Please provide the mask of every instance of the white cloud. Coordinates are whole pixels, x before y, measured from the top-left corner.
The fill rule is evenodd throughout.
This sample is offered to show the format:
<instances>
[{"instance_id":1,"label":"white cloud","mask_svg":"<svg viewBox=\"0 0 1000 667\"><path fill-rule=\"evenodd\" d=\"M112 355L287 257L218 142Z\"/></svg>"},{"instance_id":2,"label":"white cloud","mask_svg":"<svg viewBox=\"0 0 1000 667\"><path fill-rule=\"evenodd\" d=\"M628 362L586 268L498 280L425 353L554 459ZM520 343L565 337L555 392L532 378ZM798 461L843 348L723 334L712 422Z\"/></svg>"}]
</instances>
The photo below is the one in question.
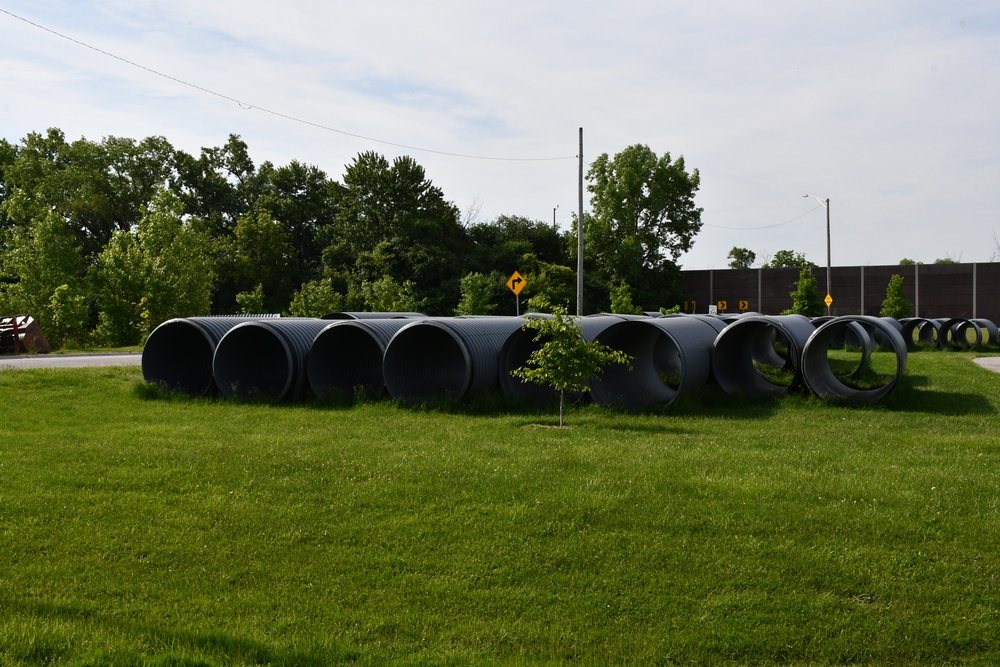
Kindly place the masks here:
<instances>
[{"instance_id":1,"label":"white cloud","mask_svg":"<svg viewBox=\"0 0 1000 667\"><path fill-rule=\"evenodd\" d=\"M5 43L1 73L0 125L8 141L57 125L71 137L162 135L190 153L240 133L257 161L316 163L335 179L358 152L411 153L460 209L480 198L485 218L508 212L550 221L553 206L564 226L577 206L576 161L520 162L462 159L365 140L352 135L451 153L507 157L574 156L579 126L585 127L585 159L639 142L685 160L701 172L705 228L682 262L686 268L723 267L732 245L748 247L763 257L783 248L801 251L818 264L825 261L824 216L802 193L830 197L835 264L893 264L904 256L927 262L946 255L972 262L991 260L1000 223L991 196L1000 171L995 151L1000 90L1000 12L988 2L842 2L823 5L784 1L766 5L728 0L704 2L431 2L212 2L131 0L35 3L7 2L8 11L143 66L256 107L252 109L133 66L0 14L0 34ZM307 124L262 112L260 108L313 123Z\"/></svg>"}]
</instances>

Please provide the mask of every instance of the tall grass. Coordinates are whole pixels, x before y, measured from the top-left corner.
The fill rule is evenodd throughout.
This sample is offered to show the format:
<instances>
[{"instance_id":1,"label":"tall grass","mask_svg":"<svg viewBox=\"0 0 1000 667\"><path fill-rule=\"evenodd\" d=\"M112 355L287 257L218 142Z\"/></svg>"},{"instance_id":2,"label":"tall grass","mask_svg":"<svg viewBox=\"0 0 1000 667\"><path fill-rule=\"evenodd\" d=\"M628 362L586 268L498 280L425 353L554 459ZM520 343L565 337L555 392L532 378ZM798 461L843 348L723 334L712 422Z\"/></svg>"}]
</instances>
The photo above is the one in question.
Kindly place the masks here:
<instances>
[{"instance_id":1,"label":"tall grass","mask_svg":"<svg viewBox=\"0 0 1000 667\"><path fill-rule=\"evenodd\" d=\"M903 384L883 402L858 409L797 395L768 400L733 399L711 387L684 397L666 411L632 416L588 406L570 412L568 429L555 429L556 415L483 405L445 410L366 402L350 408L318 405L268 406L170 396L143 386L136 368L0 372L0 545L0 665L465 664L995 664L1000 661L1000 584L998 376L973 365L965 353L912 354Z\"/></svg>"}]
</instances>

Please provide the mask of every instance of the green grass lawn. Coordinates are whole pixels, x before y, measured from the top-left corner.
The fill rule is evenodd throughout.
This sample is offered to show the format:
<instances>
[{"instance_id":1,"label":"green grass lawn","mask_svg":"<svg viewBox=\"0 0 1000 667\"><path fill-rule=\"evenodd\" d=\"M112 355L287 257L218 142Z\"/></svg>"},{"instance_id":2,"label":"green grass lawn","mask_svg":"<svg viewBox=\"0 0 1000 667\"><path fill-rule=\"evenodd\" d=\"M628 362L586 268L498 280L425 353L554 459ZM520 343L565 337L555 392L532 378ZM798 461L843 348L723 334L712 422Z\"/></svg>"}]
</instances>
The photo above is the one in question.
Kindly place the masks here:
<instances>
[{"instance_id":1,"label":"green grass lawn","mask_svg":"<svg viewBox=\"0 0 1000 667\"><path fill-rule=\"evenodd\" d=\"M138 368L0 371L0 665L57 665L594 664L999 664L1000 660L1000 377L971 363L972 353L911 354L903 383L886 400L858 408L797 396L763 400L732 399L713 386L683 397L666 411L632 415L587 406L567 412L568 429L553 428L557 415L480 406L445 409L407 408L385 402L343 407L308 404L273 406L171 397L144 388Z\"/></svg>"}]
</instances>

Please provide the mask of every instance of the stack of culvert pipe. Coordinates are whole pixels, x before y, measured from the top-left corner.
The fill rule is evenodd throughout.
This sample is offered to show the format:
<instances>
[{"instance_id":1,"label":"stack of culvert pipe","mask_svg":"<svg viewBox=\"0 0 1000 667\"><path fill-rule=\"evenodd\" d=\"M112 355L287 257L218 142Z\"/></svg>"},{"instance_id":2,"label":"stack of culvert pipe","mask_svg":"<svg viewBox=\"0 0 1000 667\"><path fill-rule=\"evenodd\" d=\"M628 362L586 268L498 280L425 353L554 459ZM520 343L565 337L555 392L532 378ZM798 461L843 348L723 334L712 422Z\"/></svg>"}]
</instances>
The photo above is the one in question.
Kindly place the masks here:
<instances>
[{"instance_id":1,"label":"stack of culvert pipe","mask_svg":"<svg viewBox=\"0 0 1000 667\"><path fill-rule=\"evenodd\" d=\"M319 398L342 398L352 396L357 390L369 397L378 396L384 388L383 360L386 348L394 333L414 320L401 318L365 318L361 319L341 319L330 323L316 335L308 356L307 375L309 385L313 393Z\"/></svg>"},{"instance_id":2,"label":"stack of culvert pipe","mask_svg":"<svg viewBox=\"0 0 1000 667\"><path fill-rule=\"evenodd\" d=\"M305 387L307 355L316 336L331 323L327 320L307 318L280 318L280 319L245 322L234 327L223 336L216 348L213 363L216 386L224 396L255 400L279 401L297 397Z\"/></svg>"},{"instance_id":3,"label":"stack of culvert pipe","mask_svg":"<svg viewBox=\"0 0 1000 667\"><path fill-rule=\"evenodd\" d=\"M412 321L395 333L386 348L383 360L383 370L386 389L393 398L413 402L446 398L459 399L465 396L488 393L498 388L498 360L500 351L509 336L522 327L524 321L523 317L498 317L484 316L425 319Z\"/></svg>"},{"instance_id":4,"label":"stack of culvert pipe","mask_svg":"<svg viewBox=\"0 0 1000 667\"><path fill-rule=\"evenodd\" d=\"M807 340L802 357L802 375L810 390L823 399L841 399L849 402L866 403L877 401L891 393L903 375L907 359L907 346L899 330L879 318L868 316L841 316L828 321L819 326ZM878 330L888 343L888 348L896 355L896 366L892 377L883 385L871 388L854 387L847 383L845 377L836 373L831 366L829 358L830 343L833 338L842 334L842 330L852 326L866 335L868 330ZM861 367L867 366L867 360L862 360Z\"/></svg>"},{"instance_id":5,"label":"stack of culvert pipe","mask_svg":"<svg viewBox=\"0 0 1000 667\"><path fill-rule=\"evenodd\" d=\"M145 342L141 358L141 368L146 382L194 396L202 396L214 391L213 359L217 345L226 333L239 324L261 318L238 316L207 316L205 317L175 318L164 322L155 328Z\"/></svg>"},{"instance_id":6,"label":"stack of culvert pipe","mask_svg":"<svg viewBox=\"0 0 1000 667\"><path fill-rule=\"evenodd\" d=\"M523 366L537 345L534 330L523 330L524 317L469 317L404 319L369 317L332 320L300 318L212 317L166 321L150 335L143 353L143 375L148 381L198 395L216 388L225 395L276 401L295 397L309 387L316 396L352 395L359 388L369 395L377 395L384 387L392 398L411 401L457 398L502 389L505 394L526 402L552 404L558 395L548 387L523 382L510 376L510 370ZM762 385L752 363L787 364L816 395L868 401L886 395L889 390L862 393L841 389L850 380L805 364L819 354L814 346L809 356L801 339L813 324L798 316L765 316L749 314L726 321L709 315L672 315L664 317L609 315L588 316L578 320L583 337L622 351L632 357L632 367L612 365L591 382L592 398L599 404L638 409L651 405L669 406L681 393L714 379L728 392L777 393L787 388ZM862 351L860 368L868 366L872 336L903 340L896 326L878 318L853 317L828 320L839 323L823 336L828 347L835 338L852 340L852 346ZM776 340L789 347L789 357L779 357L773 349Z\"/></svg>"},{"instance_id":7,"label":"stack of culvert pipe","mask_svg":"<svg viewBox=\"0 0 1000 667\"><path fill-rule=\"evenodd\" d=\"M781 316L756 316L744 318L735 321L718 334L713 345L715 377L717 382L727 393L764 396L783 394L796 388L802 384L801 358L806 342L816 329L808 318L796 315ZM758 368L755 363L779 369L788 369L793 374L788 385L779 384L769 379ZM786 354L780 355L774 346L779 341L787 350Z\"/></svg>"}]
</instances>

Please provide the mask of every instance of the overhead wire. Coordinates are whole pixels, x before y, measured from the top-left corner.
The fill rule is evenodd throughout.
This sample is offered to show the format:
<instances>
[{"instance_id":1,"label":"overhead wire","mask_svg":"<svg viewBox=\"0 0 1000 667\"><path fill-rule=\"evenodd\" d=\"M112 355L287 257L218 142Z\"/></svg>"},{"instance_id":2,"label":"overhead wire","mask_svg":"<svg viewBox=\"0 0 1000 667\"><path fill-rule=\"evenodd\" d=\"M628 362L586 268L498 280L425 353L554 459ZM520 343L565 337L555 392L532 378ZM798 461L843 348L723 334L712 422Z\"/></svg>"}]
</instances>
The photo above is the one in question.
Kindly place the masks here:
<instances>
[{"instance_id":1,"label":"overhead wire","mask_svg":"<svg viewBox=\"0 0 1000 667\"><path fill-rule=\"evenodd\" d=\"M236 104L245 110L255 110L279 118L326 131L367 141L409 150L458 158L493 161L530 162L556 161L577 159L577 155L567 156L530 158L531 157L505 157L476 155L438 150L399 143L351 132L260 106L176 77L154 69L87 43L16 14L6 9L0 8L0 12L29 25L65 40L154 75L201 92Z\"/></svg>"},{"instance_id":2,"label":"overhead wire","mask_svg":"<svg viewBox=\"0 0 1000 667\"><path fill-rule=\"evenodd\" d=\"M769 225L754 227L730 227L714 225L703 223L703 227L709 227L719 229L735 231L755 231L779 227L796 221L808 215L822 206L817 206L796 217L784 222Z\"/></svg>"}]
</instances>

